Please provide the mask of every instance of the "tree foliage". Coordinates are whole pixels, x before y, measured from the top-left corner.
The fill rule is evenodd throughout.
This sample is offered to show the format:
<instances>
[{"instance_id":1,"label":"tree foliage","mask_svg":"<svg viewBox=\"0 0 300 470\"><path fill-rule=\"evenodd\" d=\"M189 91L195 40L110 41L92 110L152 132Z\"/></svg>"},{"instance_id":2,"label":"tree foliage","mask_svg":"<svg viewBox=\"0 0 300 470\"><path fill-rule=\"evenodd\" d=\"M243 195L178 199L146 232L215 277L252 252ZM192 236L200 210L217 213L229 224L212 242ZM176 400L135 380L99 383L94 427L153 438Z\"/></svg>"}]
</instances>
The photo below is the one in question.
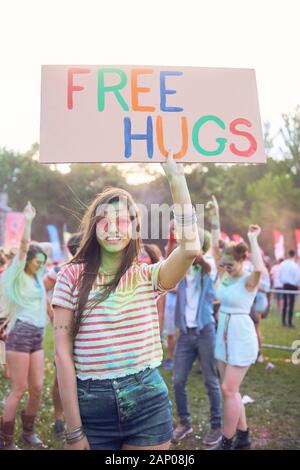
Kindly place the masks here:
<instances>
[{"instance_id":1,"label":"tree foliage","mask_svg":"<svg viewBox=\"0 0 300 470\"><path fill-rule=\"evenodd\" d=\"M300 227L300 106L293 113L283 115L283 126L280 131L285 144L285 150L275 156L269 157L266 165L253 165L187 164L187 178L193 202L205 204L213 194L217 197L220 207L222 229L229 234L239 233L246 238L247 226L251 223L259 223L263 229L262 240L265 251L272 255L273 247L273 230L277 228L283 231L287 238L289 246L294 246L293 230ZM94 164L72 164L68 174L61 174L55 165L42 165L37 161L38 146L36 143L27 154L18 154L4 149L0 150L0 191L8 194L9 206L18 211L22 211L28 199L35 205L38 215L34 223L33 236L38 240L47 239L46 224L55 224L62 233L63 225L67 224L68 231L76 231L85 208L98 192L106 186L117 186L129 190L139 203L148 204L172 203L168 184L163 175L158 174L155 180L148 184L130 186L127 182L120 165ZM265 125L266 152L270 155L274 149L269 126ZM148 165L140 164L138 171L153 173L153 169Z\"/></svg>"}]
</instances>

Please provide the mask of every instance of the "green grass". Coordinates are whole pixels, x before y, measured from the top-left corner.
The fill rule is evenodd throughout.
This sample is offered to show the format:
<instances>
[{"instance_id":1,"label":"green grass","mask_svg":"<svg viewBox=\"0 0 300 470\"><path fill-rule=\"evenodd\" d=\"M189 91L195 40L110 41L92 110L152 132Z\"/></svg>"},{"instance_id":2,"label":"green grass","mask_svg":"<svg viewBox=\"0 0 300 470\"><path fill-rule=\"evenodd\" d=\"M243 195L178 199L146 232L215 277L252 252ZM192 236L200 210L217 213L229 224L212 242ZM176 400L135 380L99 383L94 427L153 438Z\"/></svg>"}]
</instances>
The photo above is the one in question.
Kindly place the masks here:
<instances>
[{"instance_id":1,"label":"green grass","mask_svg":"<svg viewBox=\"0 0 300 470\"><path fill-rule=\"evenodd\" d=\"M270 349L264 349L265 362L251 367L242 386L241 395L247 394L256 401L252 404L246 405L247 416L253 439L253 448L258 449L300 449L300 365L293 364L291 360L292 352ZM174 448L179 449L196 450L204 448L201 441L209 426L209 405L206 392L201 376L198 372L199 364L197 361L189 377L188 394L194 432ZM53 360L53 344L51 326L47 331L45 342L46 359L45 370L45 380L41 405L37 423L37 431L49 449L61 449L63 446L61 441L53 437L53 408L51 394L54 373ZM262 325L264 343L291 346L294 340L300 340L300 315L295 318L296 329L281 328L279 314L273 310L267 319L263 320ZM9 381L0 377L0 402L3 401L9 390ZM174 398L171 383L171 372L161 368L161 372L169 387L171 399L174 404ZM275 367L270 370L266 370L266 365L270 361ZM175 404L173 405L174 423L176 423ZM20 432L18 419L17 431Z\"/></svg>"}]
</instances>

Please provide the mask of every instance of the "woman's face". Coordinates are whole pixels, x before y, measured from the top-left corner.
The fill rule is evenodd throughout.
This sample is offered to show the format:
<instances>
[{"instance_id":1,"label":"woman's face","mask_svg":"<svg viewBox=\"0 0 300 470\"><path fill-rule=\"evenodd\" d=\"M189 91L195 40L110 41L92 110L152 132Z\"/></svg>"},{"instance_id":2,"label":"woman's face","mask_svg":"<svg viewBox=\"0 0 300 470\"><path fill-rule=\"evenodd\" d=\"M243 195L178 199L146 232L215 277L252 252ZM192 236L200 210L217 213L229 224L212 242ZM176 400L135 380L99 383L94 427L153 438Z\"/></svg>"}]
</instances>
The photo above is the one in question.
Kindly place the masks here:
<instances>
[{"instance_id":1,"label":"woman's face","mask_svg":"<svg viewBox=\"0 0 300 470\"><path fill-rule=\"evenodd\" d=\"M127 205L119 201L105 205L104 211L102 206L99 206L96 211L96 235L99 243L103 249L110 253L117 253L122 251L126 248L130 241L132 236L132 224L127 206Z\"/></svg>"},{"instance_id":2,"label":"woman's face","mask_svg":"<svg viewBox=\"0 0 300 470\"><path fill-rule=\"evenodd\" d=\"M29 273L27 274L35 275L45 264L45 257L43 254L39 253L29 261L27 262L26 271Z\"/></svg>"},{"instance_id":3,"label":"woman's face","mask_svg":"<svg viewBox=\"0 0 300 470\"><path fill-rule=\"evenodd\" d=\"M221 267L227 272L227 274L234 277L235 276L240 275L241 272L243 267L243 262L241 261L236 261L231 255L223 254L221 259L220 266Z\"/></svg>"}]
</instances>

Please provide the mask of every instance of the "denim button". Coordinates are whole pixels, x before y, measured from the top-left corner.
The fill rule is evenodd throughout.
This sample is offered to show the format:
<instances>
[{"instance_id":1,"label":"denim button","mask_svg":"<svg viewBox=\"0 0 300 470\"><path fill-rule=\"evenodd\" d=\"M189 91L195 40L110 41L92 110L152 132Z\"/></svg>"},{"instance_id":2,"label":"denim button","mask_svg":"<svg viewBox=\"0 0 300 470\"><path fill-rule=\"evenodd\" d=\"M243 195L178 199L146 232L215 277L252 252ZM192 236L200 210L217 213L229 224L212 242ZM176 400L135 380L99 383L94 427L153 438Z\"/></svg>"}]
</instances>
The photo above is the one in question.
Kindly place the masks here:
<instances>
[{"instance_id":1,"label":"denim button","mask_svg":"<svg viewBox=\"0 0 300 470\"><path fill-rule=\"evenodd\" d=\"M118 389L117 388L116 393L120 393L120 389Z\"/></svg>"},{"instance_id":2,"label":"denim button","mask_svg":"<svg viewBox=\"0 0 300 470\"><path fill-rule=\"evenodd\" d=\"M117 386L115 385L117 385L117 381L113 381L113 385Z\"/></svg>"}]
</instances>

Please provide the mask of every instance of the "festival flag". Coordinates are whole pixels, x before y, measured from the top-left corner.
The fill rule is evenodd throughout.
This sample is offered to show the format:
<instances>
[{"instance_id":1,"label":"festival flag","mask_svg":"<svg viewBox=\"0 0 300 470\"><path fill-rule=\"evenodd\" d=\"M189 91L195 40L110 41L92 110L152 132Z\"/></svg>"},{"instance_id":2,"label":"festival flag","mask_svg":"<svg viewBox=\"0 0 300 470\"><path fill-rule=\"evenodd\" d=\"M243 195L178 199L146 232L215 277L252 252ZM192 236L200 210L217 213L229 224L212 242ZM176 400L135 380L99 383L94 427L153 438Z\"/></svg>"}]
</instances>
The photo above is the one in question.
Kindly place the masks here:
<instances>
[{"instance_id":1,"label":"festival flag","mask_svg":"<svg viewBox=\"0 0 300 470\"><path fill-rule=\"evenodd\" d=\"M276 260L280 259L281 258L285 258L284 235L278 230L274 230L274 253Z\"/></svg>"},{"instance_id":2,"label":"festival flag","mask_svg":"<svg viewBox=\"0 0 300 470\"><path fill-rule=\"evenodd\" d=\"M300 257L300 229L295 229L295 236L296 240L297 252L298 257Z\"/></svg>"},{"instance_id":3,"label":"festival flag","mask_svg":"<svg viewBox=\"0 0 300 470\"><path fill-rule=\"evenodd\" d=\"M226 242L226 243L230 241L230 239L227 233L221 231L220 234L221 239L225 242Z\"/></svg>"},{"instance_id":4,"label":"festival flag","mask_svg":"<svg viewBox=\"0 0 300 470\"><path fill-rule=\"evenodd\" d=\"M242 237L238 234L232 234L232 240L238 243L242 242L244 241L243 237Z\"/></svg>"},{"instance_id":5,"label":"festival flag","mask_svg":"<svg viewBox=\"0 0 300 470\"><path fill-rule=\"evenodd\" d=\"M47 226L48 233L52 248L52 257L54 260L61 261L62 259L62 254L60 241L58 231L56 227L56 226L49 224Z\"/></svg>"},{"instance_id":6,"label":"festival flag","mask_svg":"<svg viewBox=\"0 0 300 470\"><path fill-rule=\"evenodd\" d=\"M25 215L21 212L7 212L5 219L5 227L4 244L6 248L10 248L19 246L24 228L25 224Z\"/></svg>"}]
</instances>

